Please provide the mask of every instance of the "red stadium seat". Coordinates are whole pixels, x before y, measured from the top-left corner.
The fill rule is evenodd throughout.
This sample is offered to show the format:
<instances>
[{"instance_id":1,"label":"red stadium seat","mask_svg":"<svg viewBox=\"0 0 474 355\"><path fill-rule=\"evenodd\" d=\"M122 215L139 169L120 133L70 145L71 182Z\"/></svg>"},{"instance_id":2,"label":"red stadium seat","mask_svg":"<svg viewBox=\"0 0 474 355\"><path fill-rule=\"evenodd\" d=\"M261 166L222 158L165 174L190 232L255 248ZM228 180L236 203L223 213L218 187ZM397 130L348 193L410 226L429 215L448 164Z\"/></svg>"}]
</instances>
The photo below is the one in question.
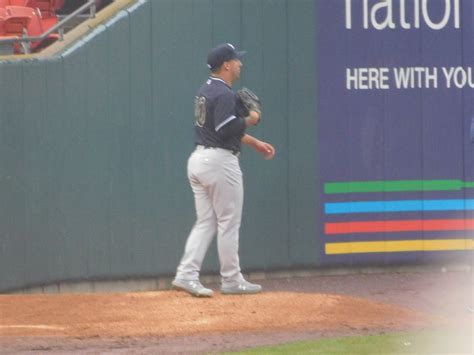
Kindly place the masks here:
<instances>
[{"instance_id":1,"label":"red stadium seat","mask_svg":"<svg viewBox=\"0 0 474 355\"><path fill-rule=\"evenodd\" d=\"M47 11L45 12L53 11L53 12L63 7L65 0L0 0L0 7L11 6L23 6L27 7L38 8L42 11Z\"/></svg>"},{"instance_id":2,"label":"red stadium seat","mask_svg":"<svg viewBox=\"0 0 474 355\"><path fill-rule=\"evenodd\" d=\"M27 0L28 4L26 6L34 8L38 8L41 12L43 18L56 17L56 11L60 9L64 6L64 0Z\"/></svg>"},{"instance_id":3,"label":"red stadium seat","mask_svg":"<svg viewBox=\"0 0 474 355\"><path fill-rule=\"evenodd\" d=\"M0 37L5 36L4 23L7 16L7 12L5 8L1 6L0 7Z\"/></svg>"},{"instance_id":4,"label":"red stadium seat","mask_svg":"<svg viewBox=\"0 0 474 355\"><path fill-rule=\"evenodd\" d=\"M18 6L5 6L2 18L2 36L7 37L20 37L24 34L31 37L41 36L46 30L42 20L41 14L39 10L28 7ZM51 35L42 42L32 42L31 46L32 52L56 40L59 37L56 35ZM21 46L15 43L14 50L15 53L22 53Z\"/></svg>"},{"instance_id":5,"label":"red stadium seat","mask_svg":"<svg viewBox=\"0 0 474 355\"><path fill-rule=\"evenodd\" d=\"M13 6L28 6L28 2L31 0L0 0L0 7Z\"/></svg>"},{"instance_id":6,"label":"red stadium seat","mask_svg":"<svg viewBox=\"0 0 474 355\"><path fill-rule=\"evenodd\" d=\"M44 31L46 31L53 26L59 22L56 16L56 10L64 5L64 1L52 0L28 0L28 6L32 8L40 10L42 24Z\"/></svg>"},{"instance_id":7,"label":"red stadium seat","mask_svg":"<svg viewBox=\"0 0 474 355\"><path fill-rule=\"evenodd\" d=\"M37 19L38 15L35 10L26 7L18 6L5 6L6 14L4 21L4 27L6 35L14 35L21 36L23 33L23 29L27 30L28 35L35 35L41 30L39 26L38 28L39 21L35 21L32 19ZM28 31L28 26L30 27ZM31 25L29 25L31 21Z\"/></svg>"},{"instance_id":8,"label":"red stadium seat","mask_svg":"<svg viewBox=\"0 0 474 355\"><path fill-rule=\"evenodd\" d=\"M0 39L4 39L9 37L6 32L5 25L5 21L6 21L8 17L8 13L5 7L0 7ZM3 45L0 45L0 55L9 55L14 54L14 50L12 46L7 44ZM0 3L1 6L4 3Z\"/></svg>"},{"instance_id":9,"label":"red stadium seat","mask_svg":"<svg viewBox=\"0 0 474 355\"><path fill-rule=\"evenodd\" d=\"M49 29L58 23L58 19L56 15L56 11L62 8L65 4L65 0L0 0L0 37L18 37L24 34L31 37L40 36ZM51 34L46 39L41 42L34 42L30 44L30 48L35 52L55 41L59 36L56 34ZM14 53L22 53L21 46L18 44L14 46Z\"/></svg>"}]
</instances>

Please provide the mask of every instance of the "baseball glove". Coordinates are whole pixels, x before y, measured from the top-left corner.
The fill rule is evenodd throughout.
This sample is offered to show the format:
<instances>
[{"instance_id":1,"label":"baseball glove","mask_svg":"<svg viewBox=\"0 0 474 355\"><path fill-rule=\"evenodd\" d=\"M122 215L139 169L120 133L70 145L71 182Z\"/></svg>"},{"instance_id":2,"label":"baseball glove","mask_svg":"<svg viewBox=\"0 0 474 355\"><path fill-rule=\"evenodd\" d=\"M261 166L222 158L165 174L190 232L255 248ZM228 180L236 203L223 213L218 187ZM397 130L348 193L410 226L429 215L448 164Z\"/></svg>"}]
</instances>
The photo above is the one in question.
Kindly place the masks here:
<instances>
[{"instance_id":1,"label":"baseball glove","mask_svg":"<svg viewBox=\"0 0 474 355\"><path fill-rule=\"evenodd\" d=\"M258 112L261 118L261 102L258 96L253 92L249 89L245 87L237 91L237 95L238 99L237 108L238 115L241 117L246 117L249 115L249 111L254 111Z\"/></svg>"}]
</instances>

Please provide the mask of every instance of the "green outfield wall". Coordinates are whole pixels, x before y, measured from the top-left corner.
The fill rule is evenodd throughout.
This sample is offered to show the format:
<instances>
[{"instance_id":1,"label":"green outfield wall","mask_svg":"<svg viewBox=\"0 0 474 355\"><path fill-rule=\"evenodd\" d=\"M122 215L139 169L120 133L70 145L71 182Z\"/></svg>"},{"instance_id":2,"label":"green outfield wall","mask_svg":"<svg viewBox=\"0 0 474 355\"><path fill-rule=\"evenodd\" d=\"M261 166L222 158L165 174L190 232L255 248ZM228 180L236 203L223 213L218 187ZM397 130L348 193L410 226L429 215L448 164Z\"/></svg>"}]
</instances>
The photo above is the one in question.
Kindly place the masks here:
<instances>
[{"instance_id":1,"label":"green outfield wall","mask_svg":"<svg viewBox=\"0 0 474 355\"><path fill-rule=\"evenodd\" d=\"M48 59L0 60L0 292L64 282L171 276L175 270L194 219L193 197L186 178L186 161L193 148L193 98L198 87L207 78L206 57L210 48L222 42L230 42L247 51L241 81L234 87L249 86L261 96L264 107L264 121L250 133L274 144L278 152L274 161L266 161L253 151L244 149L241 159L245 182L245 202L240 247L241 263L244 270L267 270L319 266L317 229L319 214L316 196L318 183L316 144L315 4L313 0L152 0L138 2L100 25L60 54ZM217 273L216 247L212 246L204 266L205 273Z\"/></svg>"}]
</instances>

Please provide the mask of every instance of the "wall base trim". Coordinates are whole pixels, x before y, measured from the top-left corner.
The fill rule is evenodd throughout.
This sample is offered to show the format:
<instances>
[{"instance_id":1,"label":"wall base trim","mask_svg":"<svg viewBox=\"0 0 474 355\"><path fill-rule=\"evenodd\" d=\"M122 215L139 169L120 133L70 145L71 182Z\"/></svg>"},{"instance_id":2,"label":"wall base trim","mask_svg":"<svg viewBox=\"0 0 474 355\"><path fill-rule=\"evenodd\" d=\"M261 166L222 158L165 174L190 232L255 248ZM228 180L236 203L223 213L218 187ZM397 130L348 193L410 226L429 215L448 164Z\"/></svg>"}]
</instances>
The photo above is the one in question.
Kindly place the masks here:
<instances>
[{"instance_id":1,"label":"wall base trim","mask_svg":"<svg viewBox=\"0 0 474 355\"><path fill-rule=\"evenodd\" d=\"M244 273L244 276L251 281L255 281L322 276L333 276L363 274L406 273L429 272L472 272L472 266L465 263L444 263L442 264L417 265L381 266L336 267L328 268L314 268L287 270L261 271L255 271ZM147 278L136 278L117 280L75 281L54 283L42 286L38 286L7 292L9 294L44 294L67 293L105 293L128 292L140 292L161 291L171 289L172 276L165 277ZM220 281L220 276L216 274L201 275L201 282L205 284L218 284Z\"/></svg>"}]
</instances>

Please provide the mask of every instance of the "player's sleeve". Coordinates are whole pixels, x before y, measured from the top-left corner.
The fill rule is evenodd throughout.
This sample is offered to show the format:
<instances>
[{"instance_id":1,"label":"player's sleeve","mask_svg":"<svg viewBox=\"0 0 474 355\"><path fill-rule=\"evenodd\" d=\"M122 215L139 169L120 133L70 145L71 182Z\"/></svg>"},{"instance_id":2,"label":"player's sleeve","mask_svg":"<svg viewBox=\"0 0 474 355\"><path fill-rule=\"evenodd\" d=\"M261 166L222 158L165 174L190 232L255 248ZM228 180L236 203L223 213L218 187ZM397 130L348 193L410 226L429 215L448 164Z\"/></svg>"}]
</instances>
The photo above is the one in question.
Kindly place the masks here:
<instances>
[{"instance_id":1,"label":"player's sleeve","mask_svg":"<svg viewBox=\"0 0 474 355\"><path fill-rule=\"evenodd\" d=\"M214 125L216 133L223 139L226 140L234 136L240 136L244 133L245 129L245 122L243 118L237 117L236 112L236 100L235 96L233 92L229 92L220 96L216 103L215 107L214 116Z\"/></svg>"}]
</instances>

